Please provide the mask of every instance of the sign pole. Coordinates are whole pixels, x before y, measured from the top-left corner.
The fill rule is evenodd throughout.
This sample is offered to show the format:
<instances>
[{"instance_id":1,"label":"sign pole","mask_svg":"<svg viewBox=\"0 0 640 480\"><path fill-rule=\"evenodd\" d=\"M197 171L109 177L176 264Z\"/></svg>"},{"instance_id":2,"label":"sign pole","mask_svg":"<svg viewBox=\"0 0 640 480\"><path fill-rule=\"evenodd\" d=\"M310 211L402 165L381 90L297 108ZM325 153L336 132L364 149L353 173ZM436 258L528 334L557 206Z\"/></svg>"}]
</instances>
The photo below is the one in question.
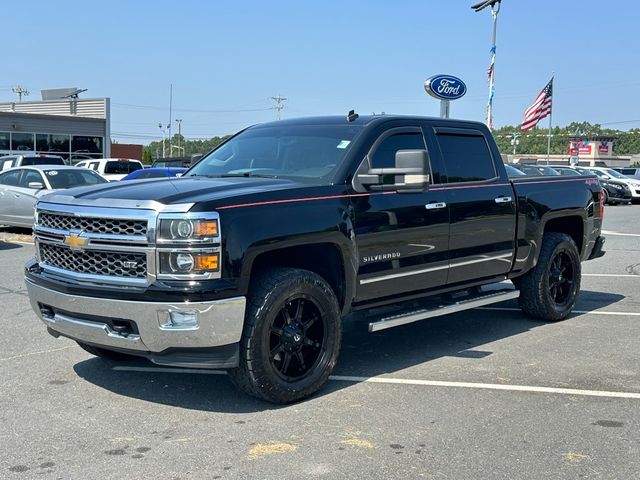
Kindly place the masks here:
<instances>
[{"instance_id":1,"label":"sign pole","mask_svg":"<svg viewBox=\"0 0 640 480\"><path fill-rule=\"evenodd\" d=\"M450 115L450 101L448 100L441 100L440 103L440 118L444 118L448 119Z\"/></svg>"}]
</instances>

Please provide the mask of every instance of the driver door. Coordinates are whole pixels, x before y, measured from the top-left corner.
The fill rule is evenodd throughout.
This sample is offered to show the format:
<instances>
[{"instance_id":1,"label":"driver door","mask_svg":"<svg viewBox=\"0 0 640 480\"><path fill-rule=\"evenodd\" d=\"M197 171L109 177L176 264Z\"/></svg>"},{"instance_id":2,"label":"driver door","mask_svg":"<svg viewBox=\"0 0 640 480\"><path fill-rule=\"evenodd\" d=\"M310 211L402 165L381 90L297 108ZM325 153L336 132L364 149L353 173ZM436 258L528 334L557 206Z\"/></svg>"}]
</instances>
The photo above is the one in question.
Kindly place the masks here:
<instances>
[{"instance_id":1,"label":"driver door","mask_svg":"<svg viewBox=\"0 0 640 480\"><path fill-rule=\"evenodd\" d=\"M440 286L446 284L448 271L449 211L442 191L437 190L413 193L405 192L374 192L353 198L355 232L359 261L356 294L356 302L369 302L396 295L404 295ZM386 129L380 133L368 155L371 160L371 168L388 168L395 166L395 153L400 150L430 149L420 124L416 123ZM440 169L439 164L431 162L431 184L439 181Z\"/></svg>"}]
</instances>

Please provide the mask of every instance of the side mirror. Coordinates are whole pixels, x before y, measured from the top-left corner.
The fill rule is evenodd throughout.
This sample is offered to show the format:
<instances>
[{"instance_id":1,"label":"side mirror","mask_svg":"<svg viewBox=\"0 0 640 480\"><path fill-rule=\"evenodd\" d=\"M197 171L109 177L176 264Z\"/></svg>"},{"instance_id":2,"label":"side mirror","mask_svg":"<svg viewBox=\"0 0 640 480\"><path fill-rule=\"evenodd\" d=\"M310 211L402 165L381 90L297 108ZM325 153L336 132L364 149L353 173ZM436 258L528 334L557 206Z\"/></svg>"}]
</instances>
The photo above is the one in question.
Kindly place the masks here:
<instances>
[{"instance_id":1,"label":"side mirror","mask_svg":"<svg viewBox=\"0 0 640 480\"><path fill-rule=\"evenodd\" d=\"M37 182L37 181L35 182L29 182L28 184L28 188L38 190L44 189L44 186L42 182Z\"/></svg>"},{"instance_id":2,"label":"side mirror","mask_svg":"<svg viewBox=\"0 0 640 480\"><path fill-rule=\"evenodd\" d=\"M366 172L357 174L357 176L362 185L373 191L394 191L410 193L416 193L428 191L429 181L429 158L427 150L398 150L395 156L395 168L371 168ZM394 176L393 182L389 181L388 176Z\"/></svg>"}]
</instances>

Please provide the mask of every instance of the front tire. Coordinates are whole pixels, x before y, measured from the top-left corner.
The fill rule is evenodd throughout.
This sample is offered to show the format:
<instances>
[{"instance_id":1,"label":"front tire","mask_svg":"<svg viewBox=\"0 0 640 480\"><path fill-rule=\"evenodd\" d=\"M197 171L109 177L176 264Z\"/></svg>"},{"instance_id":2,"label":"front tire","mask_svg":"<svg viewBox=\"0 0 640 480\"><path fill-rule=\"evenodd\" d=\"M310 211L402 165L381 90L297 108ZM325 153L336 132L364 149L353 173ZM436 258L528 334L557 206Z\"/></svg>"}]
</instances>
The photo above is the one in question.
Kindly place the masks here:
<instances>
[{"instance_id":1,"label":"front tire","mask_svg":"<svg viewBox=\"0 0 640 480\"><path fill-rule=\"evenodd\" d=\"M518 280L518 286L520 290L519 304L522 310L532 317L551 322L565 319L574 307L580 290L581 270L580 256L576 244L570 236L562 233L551 232L544 235L538 262L535 268L530 271Z\"/></svg>"},{"instance_id":2,"label":"front tire","mask_svg":"<svg viewBox=\"0 0 640 480\"><path fill-rule=\"evenodd\" d=\"M240 344L240 358L238 367L229 371L229 377L236 386L249 395L275 403L288 403L298 401L316 392L327 380L337 361L341 340L341 317L335 293L323 278L311 271L289 268L278 268L267 271L257 279L251 287L247 305L243 334Z\"/></svg>"}]
</instances>

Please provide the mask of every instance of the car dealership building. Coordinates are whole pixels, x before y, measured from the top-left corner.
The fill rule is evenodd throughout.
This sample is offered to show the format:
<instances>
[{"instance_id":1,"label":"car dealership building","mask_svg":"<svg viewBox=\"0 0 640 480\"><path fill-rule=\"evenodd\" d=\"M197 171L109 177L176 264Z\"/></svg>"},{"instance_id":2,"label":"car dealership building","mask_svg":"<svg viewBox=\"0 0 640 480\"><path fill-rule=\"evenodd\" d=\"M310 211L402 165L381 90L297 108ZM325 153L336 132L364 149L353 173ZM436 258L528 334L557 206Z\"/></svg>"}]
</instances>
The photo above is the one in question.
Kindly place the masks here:
<instances>
[{"instance_id":1,"label":"car dealership building","mask_svg":"<svg viewBox=\"0 0 640 480\"><path fill-rule=\"evenodd\" d=\"M110 98L83 99L71 97L39 101L12 102L0 103L0 155L31 153L38 153L59 155L71 162L92 158L109 158L111 153L110 124Z\"/></svg>"}]
</instances>

